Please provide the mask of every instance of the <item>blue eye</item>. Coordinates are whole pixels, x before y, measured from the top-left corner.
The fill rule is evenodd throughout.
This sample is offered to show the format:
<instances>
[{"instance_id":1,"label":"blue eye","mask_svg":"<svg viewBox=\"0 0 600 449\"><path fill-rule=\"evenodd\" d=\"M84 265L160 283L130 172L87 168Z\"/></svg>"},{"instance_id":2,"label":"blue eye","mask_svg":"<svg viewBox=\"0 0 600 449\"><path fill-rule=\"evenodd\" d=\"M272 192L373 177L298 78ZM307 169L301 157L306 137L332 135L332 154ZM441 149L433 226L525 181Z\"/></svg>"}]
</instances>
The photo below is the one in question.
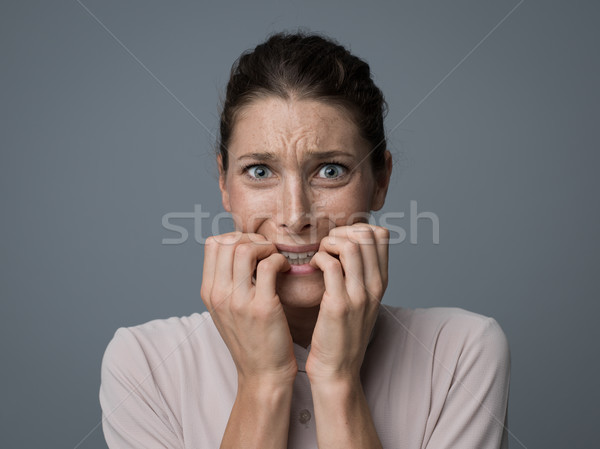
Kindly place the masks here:
<instances>
[{"instance_id":1,"label":"blue eye","mask_svg":"<svg viewBox=\"0 0 600 449\"><path fill-rule=\"evenodd\" d=\"M336 164L325 164L319 171L319 177L331 179L337 178L341 176L345 173L345 169L342 165Z\"/></svg>"},{"instance_id":2,"label":"blue eye","mask_svg":"<svg viewBox=\"0 0 600 449\"><path fill-rule=\"evenodd\" d=\"M248 174L253 178L257 179L261 179L268 178L271 174L271 172L266 166L262 165L254 165L247 168L247 170Z\"/></svg>"}]
</instances>

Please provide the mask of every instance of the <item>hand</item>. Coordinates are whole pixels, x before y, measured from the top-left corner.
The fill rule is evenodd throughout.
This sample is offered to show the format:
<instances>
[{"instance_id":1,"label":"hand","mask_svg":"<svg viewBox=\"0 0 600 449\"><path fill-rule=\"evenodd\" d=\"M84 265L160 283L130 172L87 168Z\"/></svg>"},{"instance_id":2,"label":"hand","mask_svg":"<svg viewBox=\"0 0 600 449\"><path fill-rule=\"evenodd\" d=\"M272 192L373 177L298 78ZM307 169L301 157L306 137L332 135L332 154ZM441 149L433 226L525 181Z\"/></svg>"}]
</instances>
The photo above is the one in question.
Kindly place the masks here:
<instances>
[{"instance_id":1,"label":"hand","mask_svg":"<svg viewBox=\"0 0 600 449\"><path fill-rule=\"evenodd\" d=\"M238 380L244 384L252 384L257 385L266 382L293 381L297 371L297 365L293 350L292 339L286 317L275 288L277 272L289 270L290 266L285 257L277 252L276 246L260 235L236 232L212 237L206 240L201 296L233 358L238 372ZM251 279L256 269L256 282Z\"/></svg>"},{"instance_id":2,"label":"hand","mask_svg":"<svg viewBox=\"0 0 600 449\"><path fill-rule=\"evenodd\" d=\"M361 223L335 228L321 241L319 250L313 257L310 263L323 271L325 287L318 317L313 334L310 353L306 363L306 370L312 382L347 380L354 382L358 381L365 352L377 315L380 302L387 286L388 250L389 231L384 228Z\"/></svg>"}]
</instances>

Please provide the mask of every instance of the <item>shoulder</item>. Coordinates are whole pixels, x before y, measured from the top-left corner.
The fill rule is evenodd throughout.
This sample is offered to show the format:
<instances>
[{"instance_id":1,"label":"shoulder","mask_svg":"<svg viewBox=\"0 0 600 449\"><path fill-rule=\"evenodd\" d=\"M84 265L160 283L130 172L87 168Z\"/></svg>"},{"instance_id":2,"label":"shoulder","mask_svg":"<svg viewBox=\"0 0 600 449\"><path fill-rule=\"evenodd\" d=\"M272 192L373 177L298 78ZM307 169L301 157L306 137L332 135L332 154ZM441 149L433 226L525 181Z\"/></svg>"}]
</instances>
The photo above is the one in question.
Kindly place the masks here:
<instances>
[{"instance_id":1,"label":"shoulder","mask_svg":"<svg viewBox=\"0 0 600 449\"><path fill-rule=\"evenodd\" d=\"M168 370L169 366L185 364L186 359L194 358L195 354L200 355L220 350L223 343L208 312L197 313L187 316L153 320L140 325L118 328L106 348L102 361L103 371L111 369L129 373L135 377L142 376L150 370L159 372Z\"/></svg>"},{"instance_id":2,"label":"shoulder","mask_svg":"<svg viewBox=\"0 0 600 449\"><path fill-rule=\"evenodd\" d=\"M506 339L503 332L497 321L493 318L459 308L445 307L422 308L412 309L391 306L383 304L379 313L382 325L396 327L397 331L425 333L443 333L457 336L461 335L465 336L480 333L489 333L500 339Z\"/></svg>"},{"instance_id":3,"label":"shoulder","mask_svg":"<svg viewBox=\"0 0 600 449\"><path fill-rule=\"evenodd\" d=\"M139 325L118 328L109 343L106 351L109 355L114 353L118 353L123 350L130 350L135 351L148 349L149 350L157 350L166 349L186 337L192 337L195 332L201 333L206 330L201 329L202 326L209 327L212 323L210 316L206 312L202 314L195 313L189 316L179 317L172 317L165 319L155 319Z\"/></svg>"},{"instance_id":4,"label":"shoulder","mask_svg":"<svg viewBox=\"0 0 600 449\"><path fill-rule=\"evenodd\" d=\"M118 328L107 346L102 361L99 397L103 418L103 428L106 440L111 447L156 447L161 446L180 447L183 440L184 400L186 396L182 394L190 384L189 379L197 379L198 365L196 355L206 351L202 342L212 342L214 338L212 329L213 325L209 315L197 313L189 316L154 320L140 325Z\"/></svg>"},{"instance_id":5,"label":"shoulder","mask_svg":"<svg viewBox=\"0 0 600 449\"><path fill-rule=\"evenodd\" d=\"M122 327L116 330L105 351L102 361L99 397L103 415L103 426L106 438L111 447L183 447L183 434L189 432L189 423L195 422L193 435L211 435L215 432L211 427L223 421L223 430L234 401L237 382L235 365L208 312L188 316L154 320L136 326ZM205 399L199 403L198 397Z\"/></svg>"},{"instance_id":6,"label":"shoulder","mask_svg":"<svg viewBox=\"0 0 600 449\"><path fill-rule=\"evenodd\" d=\"M420 346L432 355L446 354L454 358L468 355L476 358L493 359L501 363L508 363L510 357L508 342L506 336L498 322L493 318L458 308L440 307L416 309L408 309L383 305L380 314L381 326L388 335L393 335L402 342L403 347Z\"/></svg>"}]
</instances>

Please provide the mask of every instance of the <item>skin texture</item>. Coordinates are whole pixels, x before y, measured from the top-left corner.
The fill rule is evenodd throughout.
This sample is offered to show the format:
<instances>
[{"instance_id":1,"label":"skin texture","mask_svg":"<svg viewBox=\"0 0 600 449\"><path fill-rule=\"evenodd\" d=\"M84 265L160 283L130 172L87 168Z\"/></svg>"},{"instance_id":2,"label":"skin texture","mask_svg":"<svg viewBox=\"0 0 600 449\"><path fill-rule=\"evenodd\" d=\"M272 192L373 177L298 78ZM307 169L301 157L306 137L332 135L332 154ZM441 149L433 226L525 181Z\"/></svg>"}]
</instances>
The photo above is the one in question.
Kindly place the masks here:
<instances>
[{"instance_id":1,"label":"skin texture","mask_svg":"<svg viewBox=\"0 0 600 449\"><path fill-rule=\"evenodd\" d=\"M382 208L391 174L391 158L386 151L386 169L375 176L370 165L370 145L363 140L347 111L313 100L287 100L266 96L243 108L238 114L229 148L229 166L226 173L220 168L220 183L223 205L233 216L237 232L213 237L207 240L201 296L229 350L238 370L238 393L222 443L221 448L286 448L292 386L297 370L292 341L311 348L306 367L312 388L319 448L381 448L360 383L359 374L367 344L387 282L388 234L386 229L366 224L368 211ZM291 274L289 261L280 252L282 247L303 252L311 248L316 252L302 274Z\"/></svg>"}]
</instances>

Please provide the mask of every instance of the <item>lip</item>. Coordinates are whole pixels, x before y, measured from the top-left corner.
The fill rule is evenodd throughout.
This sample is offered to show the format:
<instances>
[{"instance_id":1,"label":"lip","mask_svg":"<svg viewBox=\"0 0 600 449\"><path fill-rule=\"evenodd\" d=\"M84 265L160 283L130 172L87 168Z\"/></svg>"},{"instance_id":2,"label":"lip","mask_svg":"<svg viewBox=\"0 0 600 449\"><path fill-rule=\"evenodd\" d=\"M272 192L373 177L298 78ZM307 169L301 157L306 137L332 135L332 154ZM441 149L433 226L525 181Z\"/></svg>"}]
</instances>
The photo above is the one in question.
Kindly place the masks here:
<instances>
[{"instance_id":1,"label":"lip","mask_svg":"<svg viewBox=\"0 0 600 449\"><path fill-rule=\"evenodd\" d=\"M287 275L306 275L311 274L318 271L316 268L309 264L305 264L301 265L290 265L290 269L287 271L282 273L282 274Z\"/></svg>"},{"instance_id":2,"label":"lip","mask_svg":"<svg viewBox=\"0 0 600 449\"><path fill-rule=\"evenodd\" d=\"M281 251L293 253L297 253L318 252L320 244L316 242L315 244L299 245L294 245L276 244L277 251ZM306 275L311 274L319 270L316 268L309 264L304 264L300 265L290 265L290 269L282 274L289 275Z\"/></svg>"}]
</instances>

